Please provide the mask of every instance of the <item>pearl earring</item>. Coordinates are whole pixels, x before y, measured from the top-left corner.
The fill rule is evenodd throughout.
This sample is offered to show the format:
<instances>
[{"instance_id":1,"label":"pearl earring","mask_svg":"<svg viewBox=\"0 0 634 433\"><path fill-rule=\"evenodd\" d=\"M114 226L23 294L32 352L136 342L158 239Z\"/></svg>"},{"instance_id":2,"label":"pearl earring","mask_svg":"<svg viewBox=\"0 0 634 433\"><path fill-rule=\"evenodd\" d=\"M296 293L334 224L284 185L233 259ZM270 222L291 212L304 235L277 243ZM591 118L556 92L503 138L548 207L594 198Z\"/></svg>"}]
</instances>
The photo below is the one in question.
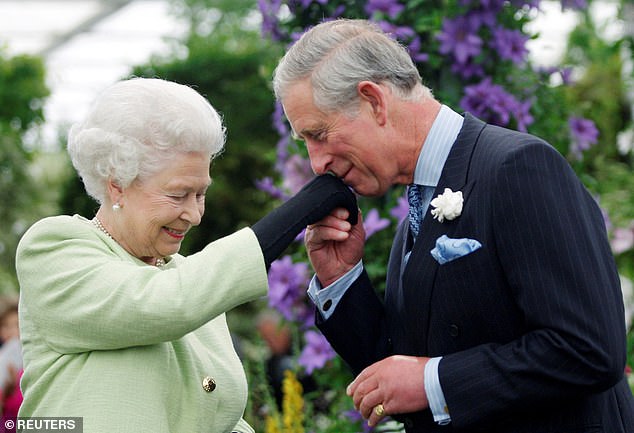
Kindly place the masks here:
<instances>
[{"instance_id":1,"label":"pearl earring","mask_svg":"<svg viewBox=\"0 0 634 433\"><path fill-rule=\"evenodd\" d=\"M115 212L121 209L121 205L118 203L116 203L112 205L113 212L114 210Z\"/></svg>"}]
</instances>

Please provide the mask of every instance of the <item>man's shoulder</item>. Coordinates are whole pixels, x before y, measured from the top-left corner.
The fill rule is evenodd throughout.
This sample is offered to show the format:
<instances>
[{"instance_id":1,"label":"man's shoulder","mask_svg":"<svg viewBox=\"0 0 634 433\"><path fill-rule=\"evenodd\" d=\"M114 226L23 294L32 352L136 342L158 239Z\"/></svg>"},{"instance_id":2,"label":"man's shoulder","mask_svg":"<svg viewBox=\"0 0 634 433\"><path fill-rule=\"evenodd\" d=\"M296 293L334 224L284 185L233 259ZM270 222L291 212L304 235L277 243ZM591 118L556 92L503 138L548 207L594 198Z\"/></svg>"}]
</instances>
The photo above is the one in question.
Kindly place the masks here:
<instances>
[{"instance_id":1,"label":"man's shoulder","mask_svg":"<svg viewBox=\"0 0 634 433\"><path fill-rule=\"evenodd\" d=\"M510 155L538 150L540 152L554 153L561 156L557 150L548 142L544 139L535 135L491 124L485 123L478 137L476 149L483 150L501 156Z\"/></svg>"}]
</instances>

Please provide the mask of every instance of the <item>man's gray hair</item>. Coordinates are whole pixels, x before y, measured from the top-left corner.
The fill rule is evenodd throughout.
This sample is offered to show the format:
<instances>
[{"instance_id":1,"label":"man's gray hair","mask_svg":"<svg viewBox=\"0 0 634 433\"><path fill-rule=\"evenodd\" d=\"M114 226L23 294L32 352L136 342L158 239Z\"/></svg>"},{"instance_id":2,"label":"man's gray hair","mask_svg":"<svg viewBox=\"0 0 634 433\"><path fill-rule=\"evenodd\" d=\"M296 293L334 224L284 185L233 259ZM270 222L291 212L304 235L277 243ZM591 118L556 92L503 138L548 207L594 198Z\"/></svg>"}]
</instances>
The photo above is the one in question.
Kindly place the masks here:
<instances>
[{"instance_id":1,"label":"man's gray hair","mask_svg":"<svg viewBox=\"0 0 634 433\"><path fill-rule=\"evenodd\" d=\"M276 98L282 102L289 87L296 82L310 78L316 107L326 111L338 111L355 112L358 105L357 83L365 80L389 86L395 95L406 100L419 100L432 97L431 90L422 85L420 75L406 48L384 33L376 24L363 20L338 19L317 25L304 34L287 52L278 65L274 73L273 86Z\"/></svg>"},{"instance_id":2,"label":"man's gray hair","mask_svg":"<svg viewBox=\"0 0 634 433\"><path fill-rule=\"evenodd\" d=\"M135 78L117 82L105 90L96 101L84 121L74 124L69 131L67 149L74 167L83 181L87 193L100 203L105 202L107 184L110 179L123 188L129 186L133 181L146 179L157 173L176 155L191 152L204 152L212 159L222 151L225 143L225 130L220 116L205 98L193 89L187 86L159 79Z\"/></svg>"}]
</instances>

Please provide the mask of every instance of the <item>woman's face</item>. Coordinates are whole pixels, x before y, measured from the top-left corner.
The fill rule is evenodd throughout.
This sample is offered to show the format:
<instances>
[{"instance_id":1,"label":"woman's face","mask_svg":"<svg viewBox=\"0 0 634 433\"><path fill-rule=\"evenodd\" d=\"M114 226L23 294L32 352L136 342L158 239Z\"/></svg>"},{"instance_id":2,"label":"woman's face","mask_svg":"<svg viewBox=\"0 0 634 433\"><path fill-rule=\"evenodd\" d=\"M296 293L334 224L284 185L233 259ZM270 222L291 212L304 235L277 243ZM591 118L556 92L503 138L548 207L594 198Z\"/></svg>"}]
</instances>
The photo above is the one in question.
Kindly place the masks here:
<instances>
[{"instance_id":1,"label":"woman's face","mask_svg":"<svg viewBox=\"0 0 634 433\"><path fill-rule=\"evenodd\" d=\"M179 155L173 158L153 176L142 181L136 181L124 189L119 199L120 209L113 212L113 223L117 236L115 237L128 252L147 263L154 264L156 259L177 253L186 234L191 227L199 224L205 209L205 194L211 182L209 173L210 157L204 153L192 152Z\"/></svg>"}]
</instances>

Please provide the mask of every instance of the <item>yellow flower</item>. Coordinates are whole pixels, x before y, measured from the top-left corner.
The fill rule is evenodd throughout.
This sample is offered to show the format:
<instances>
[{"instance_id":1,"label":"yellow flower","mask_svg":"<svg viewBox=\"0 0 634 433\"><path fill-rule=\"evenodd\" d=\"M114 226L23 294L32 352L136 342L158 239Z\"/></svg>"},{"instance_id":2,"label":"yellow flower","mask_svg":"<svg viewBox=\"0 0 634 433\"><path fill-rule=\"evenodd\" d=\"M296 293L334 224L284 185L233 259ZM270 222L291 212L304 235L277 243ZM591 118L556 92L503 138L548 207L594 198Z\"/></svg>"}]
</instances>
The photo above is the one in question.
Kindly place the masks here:
<instances>
[{"instance_id":1,"label":"yellow flower","mask_svg":"<svg viewBox=\"0 0 634 433\"><path fill-rule=\"evenodd\" d=\"M280 429L280 422L278 414L273 414L275 415L267 415L265 419L265 433L282 433Z\"/></svg>"},{"instance_id":2,"label":"yellow flower","mask_svg":"<svg viewBox=\"0 0 634 433\"><path fill-rule=\"evenodd\" d=\"M303 389L301 384L297 379L295 374L289 370L284 371L283 390L283 417L284 433L304 433L303 420L304 422L304 410Z\"/></svg>"}]
</instances>

